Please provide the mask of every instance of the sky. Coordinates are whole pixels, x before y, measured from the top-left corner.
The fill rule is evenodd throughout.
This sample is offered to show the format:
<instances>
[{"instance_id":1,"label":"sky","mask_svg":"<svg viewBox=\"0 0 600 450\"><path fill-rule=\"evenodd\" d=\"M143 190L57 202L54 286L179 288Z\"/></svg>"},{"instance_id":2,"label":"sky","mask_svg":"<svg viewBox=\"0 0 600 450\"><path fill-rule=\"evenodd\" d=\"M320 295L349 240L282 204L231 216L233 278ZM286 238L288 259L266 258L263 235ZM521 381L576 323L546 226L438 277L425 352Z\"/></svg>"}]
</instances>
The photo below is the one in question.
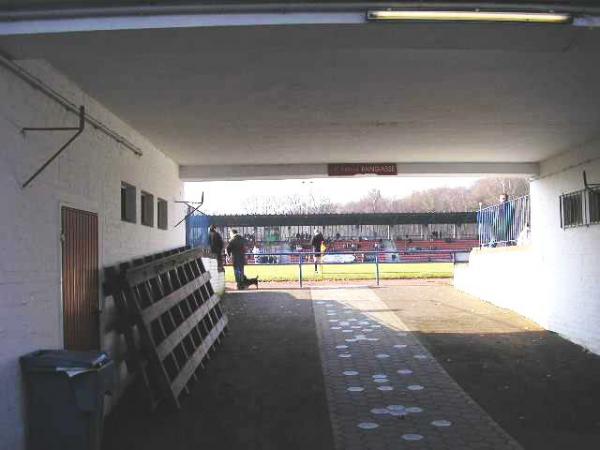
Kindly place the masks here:
<instances>
[{"instance_id":1,"label":"sky","mask_svg":"<svg viewBox=\"0 0 600 450\"><path fill-rule=\"evenodd\" d=\"M343 203L360 199L371 189L379 189L384 197L393 198L399 198L407 196L413 192L431 188L469 186L476 181L478 177L372 177L322 178L316 179L290 180L261 180L239 181L192 182L185 183L185 201L199 201L204 191L204 204L201 209L206 214L234 214L244 212L249 199L260 197L279 197L286 198L293 194L308 198L312 195L316 198L328 198L335 203Z\"/></svg>"}]
</instances>

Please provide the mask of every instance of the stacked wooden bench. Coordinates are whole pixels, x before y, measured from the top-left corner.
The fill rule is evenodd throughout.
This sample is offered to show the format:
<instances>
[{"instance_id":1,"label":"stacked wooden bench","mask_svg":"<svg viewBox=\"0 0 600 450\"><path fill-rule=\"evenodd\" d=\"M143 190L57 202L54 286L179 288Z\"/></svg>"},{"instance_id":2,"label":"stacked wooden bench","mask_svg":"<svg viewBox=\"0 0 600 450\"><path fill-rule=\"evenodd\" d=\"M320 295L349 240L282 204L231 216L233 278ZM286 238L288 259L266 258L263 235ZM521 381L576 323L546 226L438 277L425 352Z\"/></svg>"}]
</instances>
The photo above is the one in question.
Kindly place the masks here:
<instances>
[{"instance_id":1,"label":"stacked wooden bench","mask_svg":"<svg viewBox=\"0 0 600 450\"><path fill-rule=\"evenodd\" d=\"M183 248L106 270L106 279L120 316L120 327L127 345L127 364L129 369L141 378L150 408L154 408L164 399L179 408L181 395L189 392L210 353L219 342L227 326L227 317L222 310L219 296L215 295L210 282L210 274L205 268L201 258L207 254L201 249L187 249Z\"/></svg>"}]
</instances>

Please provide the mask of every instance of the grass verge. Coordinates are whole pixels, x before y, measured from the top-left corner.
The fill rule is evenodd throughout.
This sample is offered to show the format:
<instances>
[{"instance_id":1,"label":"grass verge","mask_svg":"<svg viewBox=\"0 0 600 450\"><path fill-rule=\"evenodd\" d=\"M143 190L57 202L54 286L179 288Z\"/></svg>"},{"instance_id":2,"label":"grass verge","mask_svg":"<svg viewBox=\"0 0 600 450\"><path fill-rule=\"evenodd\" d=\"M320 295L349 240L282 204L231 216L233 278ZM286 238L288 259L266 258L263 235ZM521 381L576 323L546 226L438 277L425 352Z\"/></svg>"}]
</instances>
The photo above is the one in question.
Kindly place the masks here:
<instances>
[{"instance_id":1,"label":"grass verge","mask_svg":"<svg viewBox=\"0 0 600 450\"><path fill-rule=\"evenodd\" d=\"M340 264L319 266L319 273L314 273L314 264L304 264L302 268L303 280L309 281L354 280L362 280L375 279L376 265L367 263L365 264ZM380 279L432 278L451 278L453 274L453 265L449 263L434 263L400 264L387 263L379 265ZM261 281L294 281L299 279L299 265L246 265L245 270L246 276L250 278L258 276ZM235 282L232 266L226 266L225 278L227 282Z\"/></svg>"}]
</instances>

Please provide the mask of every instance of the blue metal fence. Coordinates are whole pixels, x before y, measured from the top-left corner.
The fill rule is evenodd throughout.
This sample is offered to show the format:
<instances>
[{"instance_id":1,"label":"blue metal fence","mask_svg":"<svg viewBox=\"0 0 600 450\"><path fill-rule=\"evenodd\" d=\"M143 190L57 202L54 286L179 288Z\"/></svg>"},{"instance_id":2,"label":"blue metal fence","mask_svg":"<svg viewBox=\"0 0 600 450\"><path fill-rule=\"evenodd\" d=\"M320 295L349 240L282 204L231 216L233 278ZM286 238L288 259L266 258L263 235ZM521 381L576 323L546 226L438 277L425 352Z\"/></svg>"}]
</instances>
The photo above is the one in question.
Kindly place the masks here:
<instances>
[{"instance_id":1,"label":"blue metal fence","mask_svg":"<svg viewBox=\"0 0 600 450\"><path fill-rule=\"evenodd\" d=\"M190 215L186 220L186 242L189 247L205 247L209 246L208 228L210 225L210 218L207 216L202 214Z\"/></svg>"},{"instance_id":2,"label":"blue metal fence","mask_svg":"<svg viewBox=\"0 0 600 450\"><path fill-rule=\"evenodd\" d=\"M510 246L522 243L528 239L530 219L530 200L528 195L478 210L478 222L479 242L481 247L495 247L499 245L505 245Z\"/></svg>"}]
</instances>

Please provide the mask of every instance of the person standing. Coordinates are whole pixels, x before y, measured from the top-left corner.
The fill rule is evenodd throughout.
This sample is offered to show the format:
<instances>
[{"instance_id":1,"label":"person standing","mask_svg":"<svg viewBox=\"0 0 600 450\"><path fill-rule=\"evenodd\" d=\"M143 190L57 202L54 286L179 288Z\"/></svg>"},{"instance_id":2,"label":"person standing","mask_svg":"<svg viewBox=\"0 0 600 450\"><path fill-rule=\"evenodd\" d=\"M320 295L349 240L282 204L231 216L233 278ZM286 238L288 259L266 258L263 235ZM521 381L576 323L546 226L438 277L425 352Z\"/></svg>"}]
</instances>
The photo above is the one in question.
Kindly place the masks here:
<instances>
[{"instance_id":1,"label":"person standing","mask_svg":"<svg viewBox=\"0 0 600 450\"><path fill-rule=\"evenodd\" d=\"M244 270L245 260L245 246L244 239L239 235L238 230L231 230L231 237L227 246L226 251L232 261L235 278L238 289L246 289Z\"/></svg>"},{"instance_id":2,"label":"person standing","mask_svg":"<svg viewBox=\"0 0 600 450\"><path fill-rule=\"evenodd\" d=\"M209 243L211 252L217 261L217 270L220 272L224 272L223 259L223 251L224 243L221 234L216 230L216 225L212 224L209 228Z\"/></svg>"},{"instance_id":3,"label":"person standing","mask_svg":"<svg viewBox=\"0 0 600 450\"><path fill-rule=\"evenodd\" d=\"M516 237L512 235L513 233L514 206L509 200L508 194L504 193L499 196L499 204L497 208L495 220L495 241L493 244L494 248L498 243L502 243L507 246L513 245Z\"/></svg>"},{"instance_id":4,"label":"person standing","mask_svg":"<svg viewBox=\"0 0 600 450\"><path fill-rule=\"evenodd\" d=\"M314 268L315 272L318 272L318 264L320 260L321 252L321 244L324 243L324 238L322 234L319 230L315 228L313 237L311 241L311 245L314 253L313 257L314 261Z\"/></svg>"},{"instance_id":5,"label":"person standing","mask_svg":"<svg viewBox=\"0 0 600 450\"><path fill-rule=\"evenodd\" d=\"M252 251L252 252L254 256L254 260L255 264L257 264L261 262L260 253L261 253L260 249L256 243L255 243L253 248Z\"/></svg>"}]
</instances>

